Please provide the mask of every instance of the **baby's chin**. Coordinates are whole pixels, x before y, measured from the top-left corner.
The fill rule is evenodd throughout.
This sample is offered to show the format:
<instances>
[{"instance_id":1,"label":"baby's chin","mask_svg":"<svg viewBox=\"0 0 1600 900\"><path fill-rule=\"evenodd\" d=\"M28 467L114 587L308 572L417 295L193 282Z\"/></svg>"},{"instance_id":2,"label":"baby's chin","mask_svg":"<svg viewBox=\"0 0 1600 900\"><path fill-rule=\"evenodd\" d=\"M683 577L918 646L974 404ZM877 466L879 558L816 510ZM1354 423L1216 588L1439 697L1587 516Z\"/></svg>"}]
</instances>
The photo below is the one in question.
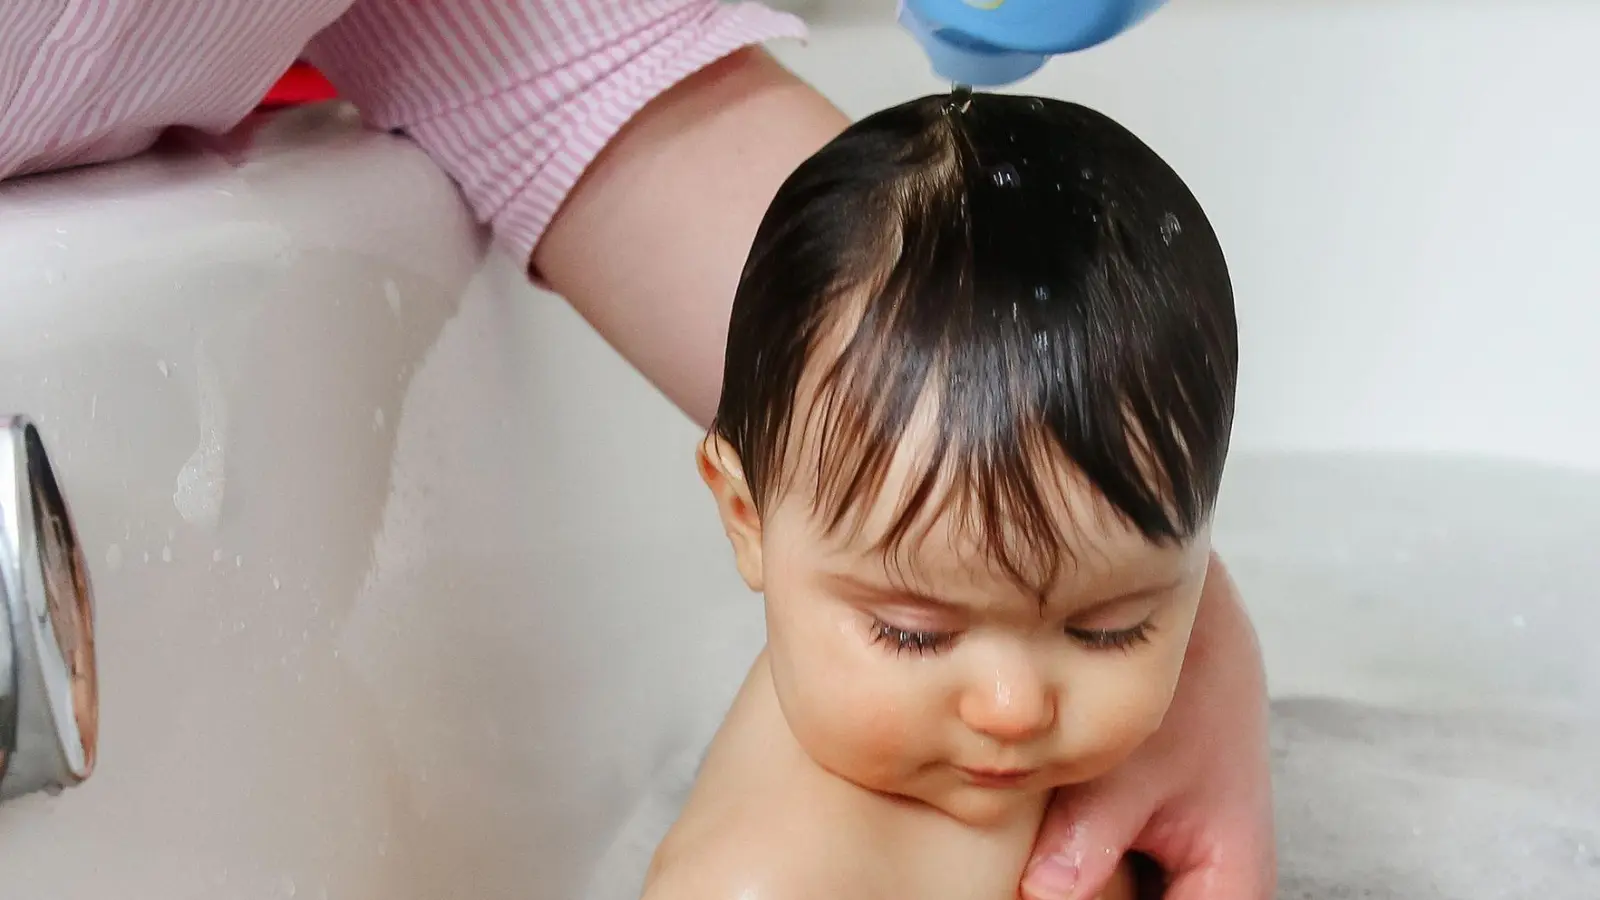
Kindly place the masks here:
<instances>
[{"instance_id":1,"label":"baby's chin","mask_svg":"<svg viewBox=\"0 0 1600 900\"><path fill-rule=\"evenodd\" d=\"M960 784L939 795L923 801L950 818L969 828L984 830L1003 828L1024 818L1036 821L1042 814L1050 796L1050 791L1034 789L996 789Z\"/></svg>"},{"instance_id":2,"label":"baby's chin","mask_svg":"<svg viewBox=\"0 0 1600 900\"><path fill-rule=\"evenodd\" d=\"M1092 781L1108 773L1126 760L1128 754L1114 750L1043 771L1028 783L1014 787L998 787L969 783L944 765L933 766L895 785L881 784L868 789L928 806L969 827L987 829L1015 823L1019 816L1040 816L1054 790Z\"/></svg>"},{"instance_id":3,"label":"baby's chin","mask_svg":"<svg viewBox=\"0 0 1600 900\"><path fill-rule=\"evenodd\" d=\"M1003 788L974 785L948 775L929 773L902 783L872 789L881 795L931 809L967 827L983 830L998 828L1015 824L1019 818L1038 818L1048 802L1052 788L1042 784Z\"/></svg>"},{"instance_id":4,"label":"baby's chin","mask_svg":"<svg viewBox=\"0 0 1600 900\"><path fill-rule=\"evenodd\" d=\"M930 809L969 827L987 829L1015 823L1019 816L1038 815L1051 794L1048 785L1014 789L991 789L963 783L944 765L929 766L918 771L889 773L881 770L868 772L837 765L823 766L833 776L893 803Z\"/></svg>"}]
</instances>

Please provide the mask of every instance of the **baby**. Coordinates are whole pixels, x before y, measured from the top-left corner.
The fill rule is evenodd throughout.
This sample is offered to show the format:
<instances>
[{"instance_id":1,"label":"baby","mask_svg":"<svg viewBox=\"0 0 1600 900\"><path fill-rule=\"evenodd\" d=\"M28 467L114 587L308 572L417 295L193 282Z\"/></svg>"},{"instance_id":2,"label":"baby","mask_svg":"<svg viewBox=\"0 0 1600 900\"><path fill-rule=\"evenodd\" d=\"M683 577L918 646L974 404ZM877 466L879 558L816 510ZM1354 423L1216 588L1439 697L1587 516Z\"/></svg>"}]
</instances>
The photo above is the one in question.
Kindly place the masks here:
<instances>
[{"instance_id":1,"label":"baby","mask_svg":"<svg viewBox=\"0 0 1600 900\"><path fill-rule=\"evenodd\" d=\"M1172 698L1198 605L1233 588L1210 564L1210 519L1227 455L1238 353L1230 280L1217 237L1184 182L1148 146L1107 117L1075 104L1027 97L960 94L922 98L863 119L800 166L774 198L751 251L733 307L720 408L697 457L745 582L764 595L768 638L710 749L683 812L652 860L647 900L1014 899L1053 788L1102 777L1157 731ZM1105 899L1134 896L1127 861Z\"/></svg>"}]
</instances>

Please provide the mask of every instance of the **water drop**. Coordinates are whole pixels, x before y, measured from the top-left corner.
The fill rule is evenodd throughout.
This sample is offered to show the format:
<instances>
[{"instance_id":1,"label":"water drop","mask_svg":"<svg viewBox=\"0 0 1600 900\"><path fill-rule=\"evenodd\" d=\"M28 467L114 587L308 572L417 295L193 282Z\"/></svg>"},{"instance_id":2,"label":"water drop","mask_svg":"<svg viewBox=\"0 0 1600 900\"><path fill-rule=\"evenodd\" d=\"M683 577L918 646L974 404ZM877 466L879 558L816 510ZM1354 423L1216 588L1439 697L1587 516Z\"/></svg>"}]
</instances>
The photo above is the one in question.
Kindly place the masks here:
<instances>
[{"instance_id":1,"label":"water drop","mask_svg":"<svg viewBox=\"0 0 1600 900\"><path fill-rule=\"evenodd\" d=\"M1020 186L1021 178L1015 167L1007 162L992 169L990 174L992 182L998 187L1014 188Z\"/></svg>"},{"instance_id":2,"label":"water drop","mask_svg":"<svg viewBox=\"0 0 1600 900\"><path fill-rule=\"evenodd\" d=\"M1030 100L1028 106L1029 104L1030 109L1036 112L1044 112L1046 105L1043 99L1035 97Z\"/></svg>"},{"instance_id":3,"label":"water drop","mask_svg":"<svg viewBox=\"0 0 1600 900\"><path fill-rule=\"evenodd\" d=\"M118 544L113 543L108 546L106 551L105 558L107 566L113 570L120 568L123 560L122 550Z\"/></svg>"},{"instance_id":4,"label":"water drop","mask_svg":"<svg viewBox=\"0 0 1600 900\"><path fill-rule=\"evenodd\" d=\"M274 575L271 579L271 583L274 590L276 591L281 589L281 582L279 578Z\"/></svg>"},{"instance_id":5,"label":"water drop","mask_svg":"<svg viewBox=\"0 0 1600 900\"><path fill-rule=\"evenodd\" d=\"M161 554L162 561L165 563L170 563L173 559L173 552L170 545L163 547Z\"/></svg>"},{"instance_id":6,"label":"water drop","mask_svg":"<svg viewBox=\"0 0 1600 900\"><path fill-rule=\"evenodd\" d=\"M241 555L236 555L234 559L235 564L236 568L242 568L244 561L244 557Z\"/></svg>"},{"instance_id":7,"label":"water drop","mask_svg":"<svg viewBox=\"0 0 1600 900\"><path fill-rule=\"evenodd\" d=\"M384 294L392 314L399 316L401 312L401 294L398 285L391 279L385 279L383 286Z\"/></svg>"},{"instance_id":8,"label":"water drop","mask_svg":"<svg viewBox=\"0 0 1600 900\"><path fill-rule=\"evenodd\" d=\"M381 407L374 410L373 419L373 424L374 430L380 430L384 428L386 420L384 411Z\"/></svg>"},{"instance_id":9,"label":"water drop","mask_svg":"<svg viewBox=\"0 0 1600 900\"><path fill-rule=\"evenodd\" d=\"M175 508L186 522L211 530L218 526L226 489L226 455L227 409L215 368L202 344L196 358L196 383L198 387L200 440L176 476L172 497Z\"/></svg>"},{"instance_id":10,"label":"water drop","mask_svg":"<svg viewBox=\"0 0 1600 900\"><path fill-rule=\"evenodd\" d=\"M163 359L158 359L156 365L158 370L163 377L170 377L171 368L168 362Z\"/></svg>"},{"instance_id":11,"label":"water drop","mask_svg":"<svg viewBox=\"0 0 1600 900\"><path fill-rule=\"evenodd\" d=\"M1092 169L1085 167L1080 170L1080 175L1083 180L1091 180L1094 176Z\"/></svg>"},{"instance_id":12,"label":"water drop","mask_svg":"<svg viewBox=\"0 0 1600 900\"><path fill-rule=\"evenodd\" d=\"M957 83L952 85L949 101L945 107L946 112L966 113L970 109L973 95L972 88L967 85Z\"/></svg>"},{"instance_id":13,"label":"water drop","mask_svg":"<svg viewBox=\"0 0 1600 900\"><path fill-rule=\"evenodd\" d=\"M1175 214L1167 211L1162 218L1160 226L1160 232L1164 243L1170 246L1174 238L1182 233L1181 223Z\"/></svg>"},{"instance_id":14,"label":"water drop","mask_svg":"<svg viewBox=\"0 0 1600 900\"><path fill-rule=\"evenodd\" d=\"M145 564L150 562L150 555L148 551L142 551L142 560Z\"/></svg>"},{"instance_id":15,"label":"water drop","mask_svg":"<svg viewBox=\"0 0 1600 900\"><path fill-rule=\"evenodd\" d=\"M94 421L97 416L98 394L96 393L91 396L90 420Z\"/></svg>"},{"instance_id":16,"label":"water drop","mask_svg":"<svg viewBox=\"0 0 1600 900\"><path fill-rule=\"evenodd\" d=\"M1034 296L1035 300L1042 303L1047 302L1051 299L1051 293L1049 287L1042 284L1036 286L1034 290Z\"/></svg>"},{"instance_id":17,"label":"water drop","mask_svg":"<svg viewBox=\"0 0 1600 900\"><path fill-rule=\"evenodd\" d=\"M220 549L215 549L212 554L212 561L219 564L222 560L224 555Z\"/></svg>"}]
</instances>

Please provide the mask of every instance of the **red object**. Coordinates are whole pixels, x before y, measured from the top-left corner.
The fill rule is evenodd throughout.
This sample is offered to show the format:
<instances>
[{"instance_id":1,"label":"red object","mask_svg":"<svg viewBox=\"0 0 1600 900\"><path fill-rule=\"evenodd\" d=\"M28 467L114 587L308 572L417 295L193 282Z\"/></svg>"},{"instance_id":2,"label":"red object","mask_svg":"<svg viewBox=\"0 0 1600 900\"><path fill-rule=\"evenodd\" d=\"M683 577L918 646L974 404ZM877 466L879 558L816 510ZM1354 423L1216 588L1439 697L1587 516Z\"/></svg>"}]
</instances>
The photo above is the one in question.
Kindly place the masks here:
<instances>
[{"instance_id":1,"label":"red object","mask_svg":"<svg viewBox=\"0 0 1600 900\"><path fill-rule=\"evenodd\" d=\"M297 61L280 78L258 105L259 109L275 109L336 99L338 95L336 89L322 74L309 64Z\"/></svg>"}]
</instances>

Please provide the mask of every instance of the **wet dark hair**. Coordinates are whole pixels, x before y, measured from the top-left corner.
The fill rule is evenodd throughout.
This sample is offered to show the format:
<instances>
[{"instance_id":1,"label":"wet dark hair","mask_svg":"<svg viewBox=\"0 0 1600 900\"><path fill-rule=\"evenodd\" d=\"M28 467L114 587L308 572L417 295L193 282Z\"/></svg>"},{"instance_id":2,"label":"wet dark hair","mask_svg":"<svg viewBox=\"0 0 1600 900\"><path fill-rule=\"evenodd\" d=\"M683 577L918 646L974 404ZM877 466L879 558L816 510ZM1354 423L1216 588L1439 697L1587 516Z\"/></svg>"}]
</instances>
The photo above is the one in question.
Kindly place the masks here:
<instances>
[{"instance_id":1,"label":"wet dark hair","mask_svg":"<svg viewBox=\"0 0 1600 900\"><path fill-rule=\"evenodd\" d=\"M1153 543L1182 542L1196 535L1210 517L1221 480L1233 415L1238 350L1232 292L1224 256L1206 215L1178 175L1148 146L1107 116L1071 102L1018 96L953 94L923 97L857 122L798 168L776 194L758 231L733 303L721 398L712 429L738 453L758 511L787 487L778 480L803 436L816 451L816 509L834 530L879 489L915 408L933 409L934 441L880 546L890 555L928 512L956 511L993 561L1018 580L1042 590L1072 554L1071 540L1046 501L1065 462L1088 480L1115 512ZM796 409L803 374L813 362L827 364L809 409Z\"/></svg>"}]
</instances>

